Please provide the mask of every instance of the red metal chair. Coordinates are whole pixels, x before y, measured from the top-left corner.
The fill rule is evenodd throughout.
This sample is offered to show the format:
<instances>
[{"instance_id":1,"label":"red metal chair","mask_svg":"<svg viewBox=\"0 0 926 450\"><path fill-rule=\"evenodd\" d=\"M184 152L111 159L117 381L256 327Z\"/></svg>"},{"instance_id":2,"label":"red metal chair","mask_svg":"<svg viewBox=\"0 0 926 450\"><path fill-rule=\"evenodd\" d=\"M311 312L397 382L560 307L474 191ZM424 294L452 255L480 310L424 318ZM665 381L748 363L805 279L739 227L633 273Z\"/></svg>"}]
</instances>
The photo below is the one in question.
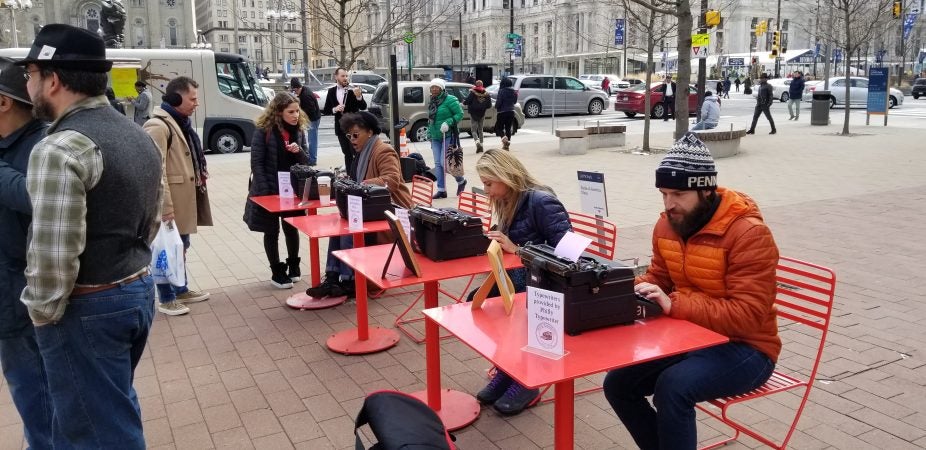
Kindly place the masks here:
<instances>
[{"instance_id":1,"label":"red metal chair","mask_svg":"<svg viewBox=\"0 0 926 450\"><path fill-rule=\"evenodd\" d=\"M486 233L491 226L492 217L491 212L491 204L488 197L484 195L471 192L463 192L459 195L457 208L461 211L480 217L483 223L483 228ZM405 325L415 322L422 321L424 317L417 317L410 319L405 319L405 316L423 299L423 291L402 313L398 315L394 323L397 328L415 342L419 344L424 342L424 337L419 335L413 334ZM475 278L475 274L469 280L460 295L453 294L441 288L439 292L451 298L456 302L462 302L465 298Z\"/></svg>"},{"instance_id":2,"label":"red metal chair","mask_svg":"<svg viewBox=\"0 0 926 450\"><path fill-rule=\"evenodd\" d=\"M412 199L414 205L428 206L432 206L433 196L433 182L431 179L418 175L414 175L412 181Z\"/></svg>"},{"instance_id":3,"label":"red metal chair","mask_svg":"<svg viewBox=\"0 0 926 450\"><path fill-rule=\"evenodd\" d=\"M737 439L743 433L773 448L784 449L792 436L805 406L817 374L827 336L832 311L836 280L834 272L828 268L781 256L777 270L777 293L775 302L779 319L779 332L784 338L789 334L798 334L802 344L807 344L809 336L816 344L816 352L808 376L802 380L796 375L785 374L776 370L768 381L761 387L743 395L718 399L697 405L699 409L722 422L734 430L733 436L702 448L715 448ZM787 432L779 445L770 438L731 418L728 410L734 405L796 389L802 397ZM788 361L801 360L805 358L792 358ZM807 366L800 370L806 374Z\"/></svg>"}]
</instances>

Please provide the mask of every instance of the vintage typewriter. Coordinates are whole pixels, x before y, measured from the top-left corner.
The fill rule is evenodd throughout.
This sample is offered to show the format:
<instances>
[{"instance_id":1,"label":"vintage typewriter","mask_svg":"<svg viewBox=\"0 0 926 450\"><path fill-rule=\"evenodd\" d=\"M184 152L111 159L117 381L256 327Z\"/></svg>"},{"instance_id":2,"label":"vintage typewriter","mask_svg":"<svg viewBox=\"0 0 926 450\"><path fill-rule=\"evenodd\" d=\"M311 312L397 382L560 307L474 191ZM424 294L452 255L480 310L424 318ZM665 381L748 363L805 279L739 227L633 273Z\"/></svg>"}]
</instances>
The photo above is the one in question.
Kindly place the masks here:
<instances>
[{"instance_id":1,"label":"vintage typewriter","mask_svg":"<svg viewBox=\"0 0 926 450\"><path fill-rule=\"evenodd\" d=\"M478 255L486 253L490 241L483 233L481 218L450 208L437 208L418 206L409 211L412 223L414 239L418 250L432 260L439 261L461 258Z\"/></svg>"},{"instance_id":2,"label":"vintage typewriter","mask_svg":"<svg viewBox=\"0 0 926 450\"><path fill-rule=\"evenodd\" d=\"M630 324L636 320L659 315L663 311L657 304L639 296L634 291L634 268L613 262L604 263L596 259L583 256L576 262L556 256L553 247L545 244L537 245L528 245L521 249L520 254L523 264L529 271L528 286L564 293L565 300L564 317L566 334L575 335L587 330L615 325Z\"/></svg>"},{"instance_id":3,"label":"vintage typewriter","mask_svg":"<svg viewBox=\"0 0 926 450\"><path fill-rule=\"evenodd\" d=\"M342 178L334 181L333 186L335 193L336 204L339 210L340 216L346 220L348 217L348 195L354 195L362 198L363 210L363 222L385 220L385 211L394 211L395 207L392 203L391 199L391 195L387 188L381 186L371 185L365 185L354 181L349 178Z\"/></svg>"},{"instance_id":4,"label":"vintage typewriter","mask_svg":"<svg viewBox=\"0 0 926 450\"><path fill-rule=\"evenodd\" d=\"M302 199L304 191L304 187L307 182L310 182L309 195L307 200L319 200L319 195L317 178L323 176L327 176L330 180L334 180L334 172L323 170L318 170L308 165L296 164L291 166L290 170L291 178L291 182L296 196Z\"/></svg>"}]
</instances>

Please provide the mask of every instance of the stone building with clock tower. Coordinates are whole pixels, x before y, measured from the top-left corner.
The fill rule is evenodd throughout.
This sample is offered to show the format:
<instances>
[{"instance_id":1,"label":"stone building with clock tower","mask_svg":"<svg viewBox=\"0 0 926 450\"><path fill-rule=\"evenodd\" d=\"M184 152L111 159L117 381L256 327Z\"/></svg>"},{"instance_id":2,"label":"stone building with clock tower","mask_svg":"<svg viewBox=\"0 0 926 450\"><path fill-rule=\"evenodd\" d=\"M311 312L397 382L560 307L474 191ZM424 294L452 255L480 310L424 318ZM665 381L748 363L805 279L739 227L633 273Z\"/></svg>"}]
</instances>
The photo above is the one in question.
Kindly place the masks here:
<instances>
[{"instance_id":1,"label":"stone building with clock tower","mask_svg":"<svg viewBox=\"0 0 926 450\"><path fill-rule=\"evenodd\" d=\"M121 0L127 14L124 48L188 48L198 41L193 18L193 0ZM0 47L9 47L13 45L12 32L14 22L20 47L29 47L36 34L46 23L65 23L95 31L99 29L101 7L100 0L32 0L31 9L9 9L0 13ZM15 14L15 21L11 21L10 14Z\"/></svg>"}]
</instances>

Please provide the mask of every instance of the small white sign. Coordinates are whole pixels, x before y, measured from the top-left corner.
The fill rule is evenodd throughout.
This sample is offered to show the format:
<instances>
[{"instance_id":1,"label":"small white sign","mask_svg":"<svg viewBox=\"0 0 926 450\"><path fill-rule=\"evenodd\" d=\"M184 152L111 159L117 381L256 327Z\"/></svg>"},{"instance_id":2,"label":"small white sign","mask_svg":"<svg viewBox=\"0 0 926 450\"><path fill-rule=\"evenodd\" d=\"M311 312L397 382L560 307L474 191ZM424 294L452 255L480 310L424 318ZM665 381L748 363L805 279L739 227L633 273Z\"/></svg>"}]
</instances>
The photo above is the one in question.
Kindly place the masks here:
<instances>
[{"instance_id":1,"label":"small white sign","mask_svg":"<svg viewBox=\"0 0 926 450\"><path fill-rule=\"evenodd\" d=\"M560 357L564 355L564 294L528 286L527 291L528 324L527 329L528 334L527 345L530 349L539 350L544 353L548 353L555 357Z\"/></svg>"},{"instance_id":2,"label":"small white sign","mask_svg":"<svg viewBox=\"0 0 926 450\"><path fill-rule=\"evenodd\" d=\"M691 57L698 59L704 59L708 57L709 51L709 47L707 46L698 47L694 45L691 49Z\"/></svg>"},{"instance_id":3,"label":"small white sign","mask_svg":"<svg viewBox=\"0 0 926 450\"><path fill-rule=\"evenodd\" d=\"M278 174L278 190L280 198L295 198L295 194L292 186L290 172L279 171Z\"/></svg>"},{"instance_id":4,"label":"small white sign","mask_svg":"<svg viewBox=\"0 0 926 450\"><path fill-rule=\"evenodd\" d=\"M409 210L401 208L396 208L395 210L396 216L403 228L407 238L411 241L411 229L409 215Z\"/></svg>"},{"instance_id":5,"label":"small white sign","mask_svg":"<svg viewBox=\"0 0 926 450\"><path fill-rule=\"evenodd\" d=\"M555 255L569 260L575 262L587 248L592 241L587 237L571 232L567 232L561 239L553 251Z\"/></svg>"},{"instance_id":6,"label":"small white sign","mask_svg":"<svg viewBox=\"0 0 926 450\"><path fill-rule=\"evenodd\" d=\"M580 192L580 202L582 211L585 213L603 217L608 217L608 212L607 199L603 173L597 172L578 171L578 177Z\"/></svg>"},{"instance_id":7,"label":"small white sign","mask_svg":"<svg viewBox=\"0 0 926 450\"><path fill-rule=\"evenodd\" d=\"M358 196L349 195L347 196L348 204L348 229L352 231L362 230L363 226L363 213L362 198Z\"/></svg>"}]
</instances>

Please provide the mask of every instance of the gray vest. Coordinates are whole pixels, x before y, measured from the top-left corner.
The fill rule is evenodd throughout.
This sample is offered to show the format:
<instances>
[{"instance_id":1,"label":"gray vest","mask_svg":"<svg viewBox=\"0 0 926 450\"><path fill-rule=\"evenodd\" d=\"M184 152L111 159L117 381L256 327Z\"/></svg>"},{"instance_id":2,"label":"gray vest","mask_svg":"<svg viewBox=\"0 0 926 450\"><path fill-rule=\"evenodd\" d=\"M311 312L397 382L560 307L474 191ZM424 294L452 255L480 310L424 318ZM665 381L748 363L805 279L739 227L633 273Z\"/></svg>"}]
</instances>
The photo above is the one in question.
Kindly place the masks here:
<instances>
[{"instance_id":1,"label":"gray vest","mask_svg":"<svg viewBox=\"0 0 926 450\"><path fill-rule=\"evenodd\" d=\"M86 194L86 246L79 258L80 265L76 284L108 284L127 277L151 263L150 241L153 234L152 229L160 213L161 157L156 145L143 129L113 108L101 107L77 112L62 120L56 130L73 130L86 136L96 143L102 155L104 167L99 183Z\"/></svg>"}]
</instances>

